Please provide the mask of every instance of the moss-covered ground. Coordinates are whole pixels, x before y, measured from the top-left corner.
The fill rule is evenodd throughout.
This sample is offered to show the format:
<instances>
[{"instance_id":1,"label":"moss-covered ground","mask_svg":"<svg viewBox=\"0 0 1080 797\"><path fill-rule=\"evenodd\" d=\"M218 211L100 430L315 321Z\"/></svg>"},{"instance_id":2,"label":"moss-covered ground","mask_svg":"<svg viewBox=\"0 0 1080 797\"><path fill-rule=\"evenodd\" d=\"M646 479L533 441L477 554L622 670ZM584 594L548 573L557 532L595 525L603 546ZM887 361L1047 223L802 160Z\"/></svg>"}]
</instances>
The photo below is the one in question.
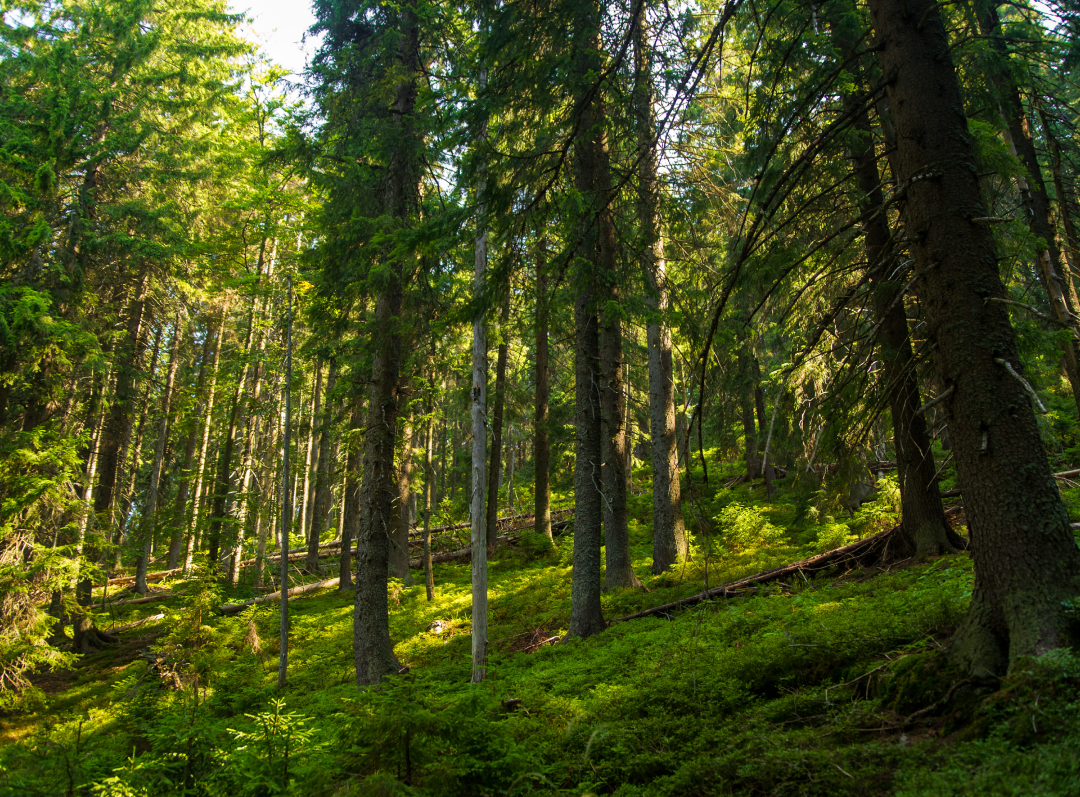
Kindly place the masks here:
<instances>
[{"instance_id":1,"label":"moss-covered ground","mask_svg":"<svg viewBox=\"0 0 1080 797\"><path fill-rule=\"evenodd\" d=\"M188 594L99 619L104 626L164 613L165 617L122 635L121 644L87 657L71 672L42 674L20 707L0 717L0 793L15 795L584 795L1080 795L1080 657L1066 649L1027 663L999 684L972 683L950 668L944 650L971 597L972 569L967 555L908 561L771 584L746 597L698 604L679 612L621 623L588 640L560 640L569 620L571 536L549 547L529 539L498 551L490 565L491 655L487 681L470 685L470 593L468 563L436 565L437 600L426 602L423 586L391 585L391 632L407 674L388 679L383 689L361 693L352 679L352 593L326 591L292 601L288 687L277 691L277 608L267 605L225 618L213 611L223 600L253 595L249 584L226 596L211 579L176 581L161 587ZM843 518L821 492L785 479L773 500L744 485L723 489L734 472L716 474L685 509L694 530L691 562L664 576L651 576L650 493L645 473L637 476L631 528L636 573L648 590L604 595L604 613L609 620L851 541L895 523L895 491L886 488L853 517ZM159 669L150 671L146 652L161 655Z\"/></svg>"}]
</instances>

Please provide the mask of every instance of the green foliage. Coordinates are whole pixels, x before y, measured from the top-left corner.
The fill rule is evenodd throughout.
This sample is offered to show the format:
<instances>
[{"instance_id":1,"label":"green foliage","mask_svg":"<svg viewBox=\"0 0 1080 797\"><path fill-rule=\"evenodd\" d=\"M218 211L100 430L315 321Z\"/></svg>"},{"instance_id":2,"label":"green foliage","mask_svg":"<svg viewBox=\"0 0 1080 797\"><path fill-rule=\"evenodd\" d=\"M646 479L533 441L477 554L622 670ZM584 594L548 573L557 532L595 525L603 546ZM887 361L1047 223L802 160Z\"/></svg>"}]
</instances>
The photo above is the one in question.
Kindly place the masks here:
<instances>
[{"instance_id":1,"label":"green foliage","mask_svg":"<svg viewBox=\"0 0 1080 797\"><path fill-rule=\"evenodd\" d=\"M221 752L220 759L224 791L231 794L255 797L292 794L291 785L305 767L311 768L310 757L319 754L322 746L315 741L315 731L304 726L311 720L293 712L284 712L285 700L278 698L270 701L270 711L244 715L254 724L254 731L228 729L236 745Z\"/></svg>"},{"instance_id":2,"label":"green foliage","mask_svg":"<svg viewBox=\"0 0 1080 797\"><path fill-rule=\"evenodd\" d=\"M56 668L71 663L72 656L46 643L56 619L45 611L53 593L67 587L76 571L76 564L67 548L54 544L65 514L73 506L67 485L77 471L79 439L61 436L43 426L31 432L16 432L0 435L0 708L9 708L19 700L19 693L29 685L26 674L35 668Z\"/></svg>"},{"instance_id":3,"label":"green foliage","mask_svg":"<svg viewBox=\"0 0 1080 797\"><path fill-rule=\"evenodd\" d=\"M758 508L746 506L736 502L725 507L715 519L721 532L724 547L733 554L749 549L768 546L781 540L784 535L783 530L773 525Z\"/></svg>"}]
</instances>

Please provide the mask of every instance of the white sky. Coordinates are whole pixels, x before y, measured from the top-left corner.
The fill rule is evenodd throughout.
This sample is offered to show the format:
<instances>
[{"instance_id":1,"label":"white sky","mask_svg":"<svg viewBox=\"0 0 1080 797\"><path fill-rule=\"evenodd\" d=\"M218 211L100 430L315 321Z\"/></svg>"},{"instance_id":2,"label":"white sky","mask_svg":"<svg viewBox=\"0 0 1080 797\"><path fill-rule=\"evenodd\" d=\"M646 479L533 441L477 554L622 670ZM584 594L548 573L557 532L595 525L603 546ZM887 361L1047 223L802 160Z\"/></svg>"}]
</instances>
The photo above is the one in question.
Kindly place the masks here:
<instances>
[{"instance_id":1,"label":"white sky","mask_svg":"<svg viewBox=\"0 0 1080 797\"><path fill-rule=\"evenodd\" d=\"M308 0L231 0L230 5L231 10L245 13L253 19L253 25L243 27L244 35L262 46L263 51L276 63L298 75L315 49L315 41L309 37L305 44L300 44L304 34L315 20Z\"/></svg>"}]
</instances>

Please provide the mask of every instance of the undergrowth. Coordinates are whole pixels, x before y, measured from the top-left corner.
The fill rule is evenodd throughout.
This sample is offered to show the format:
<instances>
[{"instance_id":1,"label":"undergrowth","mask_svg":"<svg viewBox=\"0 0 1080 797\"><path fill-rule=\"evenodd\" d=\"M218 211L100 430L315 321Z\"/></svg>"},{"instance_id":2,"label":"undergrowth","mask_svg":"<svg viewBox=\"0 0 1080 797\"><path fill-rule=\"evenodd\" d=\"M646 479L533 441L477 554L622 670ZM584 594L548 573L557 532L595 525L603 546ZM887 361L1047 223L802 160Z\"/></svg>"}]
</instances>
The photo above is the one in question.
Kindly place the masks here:
<instances>
[{"instance_id":1,"label":"undergrowth","mask_svg":"<svg viewBox=\"0 0 1080 797\"><path fill-rule=\"evenodd\" d=\"M679 795L1080 794L1080 658L1065 650L1034 659L1001 684L965 684L942 653L971 599L972 570L967 556L951 556L766 585L749 597L701 603L680 612L616 624L589 640L561 640L569 618L571 536L549 547L535 540L499 550L490 565L491 651L488 680L470 686L470 592L468 563L436 566L437 600L426 602L423 586L391 585L391 632L408 673L362 694L352 680L352 594L328 591L291 602L289 686L277 692L277 608L265 605L228 618L209 611L222 598L208 578L166 587L186 594L114 618L122 623L165 611L118 648L89 656L69 675L41 679L20 710L1 718L0 793L15 795L490 795L559 794ZM650 575L651 529L647 473L635 473L631 530L635 571L648 590L604 594L605 617L616 618L867 536L895 523L895 483L881 484L876 501L847 517L815 485L784 483L775 499L744 486L715 489L731 473L713 477L715 491L697 499L691 561L662 576Z\"/></svg>"}]
</instances>

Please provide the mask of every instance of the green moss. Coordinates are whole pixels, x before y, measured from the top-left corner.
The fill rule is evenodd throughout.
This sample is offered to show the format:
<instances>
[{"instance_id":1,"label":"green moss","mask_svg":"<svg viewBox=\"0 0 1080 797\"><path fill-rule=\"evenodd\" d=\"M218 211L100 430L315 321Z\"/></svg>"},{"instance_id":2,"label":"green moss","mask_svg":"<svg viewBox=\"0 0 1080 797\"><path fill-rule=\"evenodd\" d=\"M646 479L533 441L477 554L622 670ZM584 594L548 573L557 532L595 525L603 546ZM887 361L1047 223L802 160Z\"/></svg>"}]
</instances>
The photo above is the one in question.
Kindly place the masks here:
<instances>
[{"instance_id":1,"label":"green moss","mask_svg":"<svg viewBox=\"0 0 1080 797\"><path fill-rule=\"evenodd\" d=\"M330 590L292 602L289 685L280 696L276 689L277 611L268 605L231 618L206 615L207 591L167 608L167 636L145 642L171 654L185 688L147 673L134 648L89 656L64 688L50 692L34 712L0 719L10 742L0 752L0 793L56 793L111 794L281 794L282 762L255 751L292 739L286 793L450 795L459 794L803 794L1075 794L1079 664L1067 650L1029 662L993 691L959 688L943 700L958 680L941 651L970 601L972 570L967 557L947 556L888 571L846 573L769 585L746 597L700 604L669 616L617 624L591 639L554 642L566 629L570 598L569 537L549 549L543 544L498 550L490 565L491 656L488 681L470 685L470 592L468 563L436 565L436 600L427 602L423 585L393 589L391 629L397 655L411 670L375 692L358 693L352 673L352 595ZM795 484L784 484L771 502L741 487L702 496L710 517L746 520L768 537L732 553L719 526L691 533L693 560L661 576L652 576L649 500L639 472L630 528L634 570L649 590L604 594L605 617L623 616L815 552L839 539L869 532L866 512L840 524L799 508Z\"/></svg>"}]
</instances>

